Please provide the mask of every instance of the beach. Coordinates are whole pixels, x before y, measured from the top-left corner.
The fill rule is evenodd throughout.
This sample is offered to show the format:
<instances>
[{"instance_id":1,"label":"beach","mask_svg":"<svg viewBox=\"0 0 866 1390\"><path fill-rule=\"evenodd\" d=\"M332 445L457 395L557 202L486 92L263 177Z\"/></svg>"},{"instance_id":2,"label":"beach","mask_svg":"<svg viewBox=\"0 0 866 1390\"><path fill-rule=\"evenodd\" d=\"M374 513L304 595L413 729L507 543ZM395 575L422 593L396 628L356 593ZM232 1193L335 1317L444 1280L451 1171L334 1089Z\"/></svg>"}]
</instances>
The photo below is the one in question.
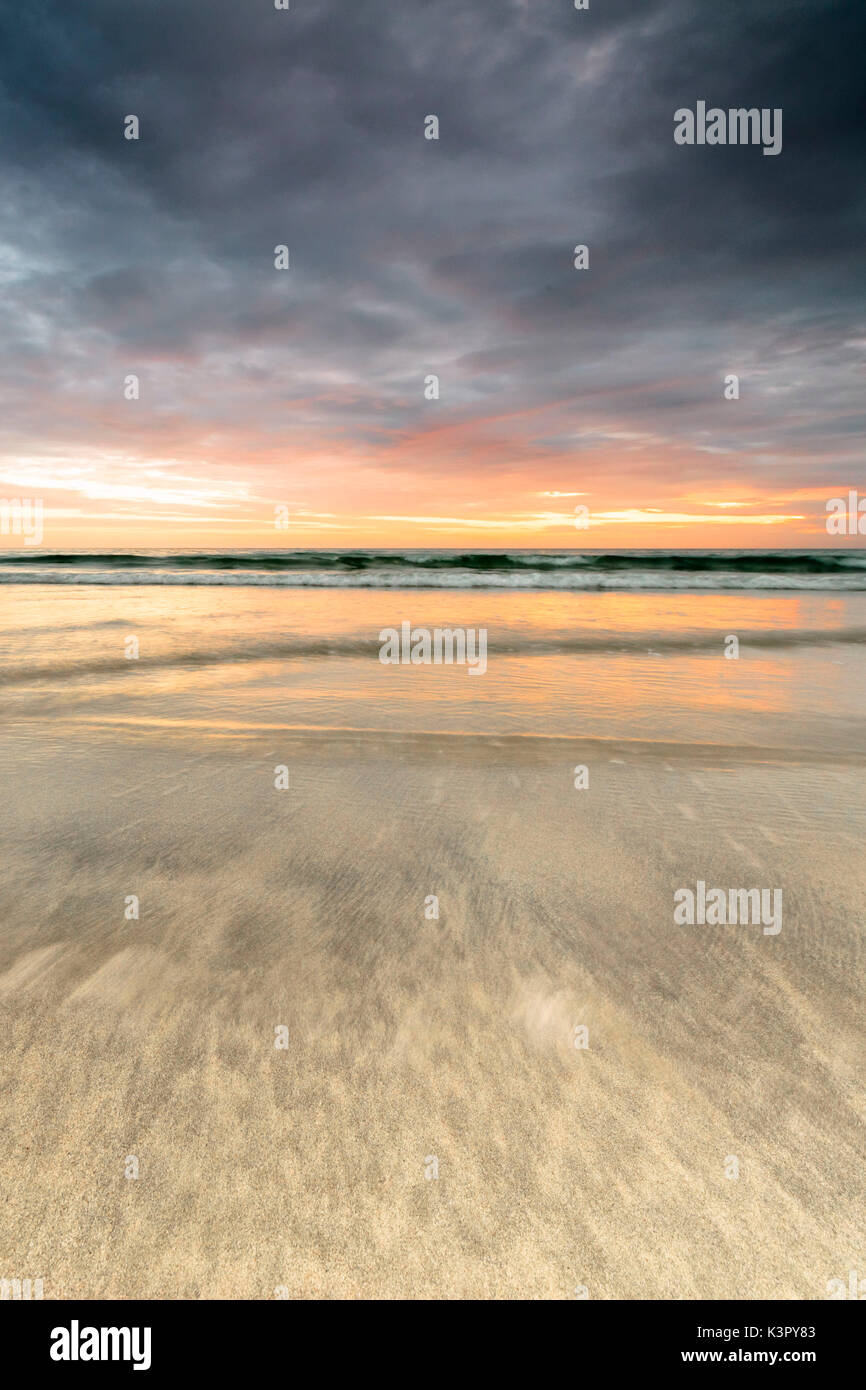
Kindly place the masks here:
<instances>
[{"instance_id":1,"label":"beach","mask_svg":"<svg viewBox=\"0 0 866 1390\"><path fill-rule=\"evenodd\" d=\"M862 1036L864 777L864 594L530 594L253 591L88 585L7 587L0 596L4 643L0 1012L4 1034L0 1139L0 1275L44 1280L45 1298L826 1299L828 1282L860 1267L864 1253ZM403 620L490 628L488 669L387 667L377 659L379 630ZM697 884L782 890L782 924L676 925L674 893ZM725 659L724 638L740 631L740 658ZM131 633L141 655L123 657Z\"/></svg>"}]
</instances>

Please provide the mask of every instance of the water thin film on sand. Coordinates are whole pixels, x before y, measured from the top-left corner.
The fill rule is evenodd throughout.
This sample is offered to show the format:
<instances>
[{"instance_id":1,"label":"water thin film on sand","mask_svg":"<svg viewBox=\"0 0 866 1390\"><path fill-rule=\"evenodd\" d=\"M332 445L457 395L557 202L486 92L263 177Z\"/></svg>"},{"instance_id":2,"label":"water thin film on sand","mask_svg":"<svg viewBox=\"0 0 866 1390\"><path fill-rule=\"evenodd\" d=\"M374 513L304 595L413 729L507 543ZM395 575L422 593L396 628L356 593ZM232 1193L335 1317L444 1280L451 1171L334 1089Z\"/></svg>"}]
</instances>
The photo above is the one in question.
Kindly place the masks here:
<instances>
[{"instance_id":1,"label":"water thin film on sand","mask_svg":"<svg viewBox=\"0 0 866 1390\"><path fill-rule=\"evenodd\" d=\"M569 1297L577 1250L583 1284L595 1299L823 1298L814 1267L836 1268L839 1245L859 1239L861 1093L857 980L863 964L858 847L864 832L860 603L789 607L789 598L753 598L736 660L691 611L692 635L665 623L664 600L640 601L627 615L605 594L573 614L560 597L533 626L527 600L460 597L448 614L468 631L484 603L495 616L484 677L472 682L466 664L383 664L376 642L393 600L322 598L320 633L291 637L293 601L280 589L238 596L219 633L199 629L200 591L182 591L172 635L141 591L93 589L82 608L53 604L47 588L32 607L33 631L6 631L9 655L6 799L17 811L6 831L0 992L8 1041L5 1230L66 1298L262 1298L279 1285L293 1297ZM831 725L812 709L832 689L847 692ZM52 667L38 648L60 637L70 656ZM121 653L133 627L140 635L137 657ZM61 1050L63 1085L49 1059Z\"/></svg>"}]
</instances>

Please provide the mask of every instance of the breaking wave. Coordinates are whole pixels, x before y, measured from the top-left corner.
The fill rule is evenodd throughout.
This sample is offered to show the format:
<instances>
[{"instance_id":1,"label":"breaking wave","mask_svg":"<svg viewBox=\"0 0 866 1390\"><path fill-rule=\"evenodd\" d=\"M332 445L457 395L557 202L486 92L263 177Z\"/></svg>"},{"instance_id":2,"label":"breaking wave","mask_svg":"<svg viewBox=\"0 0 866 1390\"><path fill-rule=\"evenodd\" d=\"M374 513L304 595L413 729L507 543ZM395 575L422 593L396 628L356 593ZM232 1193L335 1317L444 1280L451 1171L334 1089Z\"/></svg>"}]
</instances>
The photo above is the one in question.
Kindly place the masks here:
<instances>
[{"instance_id":1,"label":"breaking wave","mask_svg":"<svg viewBox=\"0 0 866 1390\"><path fill-rule=\"evenodd\" d=\"M127 585L233 585L301 588L587 590L866 590L866 550L834 551L586 551L302 550L212 551L70 552L21 550L0 552L0 583Z\"/></svg>"}]
</instances>

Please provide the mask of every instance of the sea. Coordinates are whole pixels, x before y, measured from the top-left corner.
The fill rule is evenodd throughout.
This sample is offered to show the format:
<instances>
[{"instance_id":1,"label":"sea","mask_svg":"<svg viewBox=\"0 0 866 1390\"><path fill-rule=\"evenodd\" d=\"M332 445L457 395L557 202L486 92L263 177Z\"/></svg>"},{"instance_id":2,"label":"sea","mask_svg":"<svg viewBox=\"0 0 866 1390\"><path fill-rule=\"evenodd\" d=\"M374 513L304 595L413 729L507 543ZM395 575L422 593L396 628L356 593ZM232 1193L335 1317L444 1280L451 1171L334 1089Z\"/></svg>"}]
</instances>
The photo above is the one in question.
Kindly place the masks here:
<instances>
[{"instance_id":1,"label":"sea","mask_svg":"<svg viewBox=\"0 0 866 1390\"><path fill-rule=\"evenodd\" d=\"M29 550L22 547L0 552L0 583L107 585L193 585L313 588L599 591L809 591L842 592L866 590L866 549L756 550L564 550L356 549L334 550L268 549L230 551L151 549L133 552Z\"/></svg>"}]
</instances>

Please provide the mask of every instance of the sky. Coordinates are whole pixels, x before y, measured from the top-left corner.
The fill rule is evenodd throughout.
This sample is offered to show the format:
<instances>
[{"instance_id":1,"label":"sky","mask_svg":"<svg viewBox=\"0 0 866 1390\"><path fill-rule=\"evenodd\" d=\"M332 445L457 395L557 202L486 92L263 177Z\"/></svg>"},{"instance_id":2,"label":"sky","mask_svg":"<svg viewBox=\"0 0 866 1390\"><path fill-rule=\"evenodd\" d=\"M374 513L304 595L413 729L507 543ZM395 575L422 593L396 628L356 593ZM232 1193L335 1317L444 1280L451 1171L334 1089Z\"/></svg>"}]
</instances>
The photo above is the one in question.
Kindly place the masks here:
<instances>
[{"instance_id":1,"label":"sky","mask_svg":"<svg viewBox=\"0 0 866 1390\"><path fill-rule=\"evenodd\" d=\"M0 0L0 499L43 499L45 548L447 546L452 548L838 545L825 528L826 501L866 483L864 475L864 51L866 7L820 0L591 0L584 11L567 0L295 0L283 11L270 0ZM677 145L674 112L697 105L782 109L783 147ZM588 247L588 269L574 269L574 246ZM139 139L124 138L126 116L139 118ZM275 268L275 247L288 246L289 269ZM424 139L429 115L439 119L439 140ZM725 399L728 376L739 377L739 399ZM439 399L425 398L425 381L437 376ZM138 377L139 399L127 399L129 376Z\"/></svg>"}]
</instances>

